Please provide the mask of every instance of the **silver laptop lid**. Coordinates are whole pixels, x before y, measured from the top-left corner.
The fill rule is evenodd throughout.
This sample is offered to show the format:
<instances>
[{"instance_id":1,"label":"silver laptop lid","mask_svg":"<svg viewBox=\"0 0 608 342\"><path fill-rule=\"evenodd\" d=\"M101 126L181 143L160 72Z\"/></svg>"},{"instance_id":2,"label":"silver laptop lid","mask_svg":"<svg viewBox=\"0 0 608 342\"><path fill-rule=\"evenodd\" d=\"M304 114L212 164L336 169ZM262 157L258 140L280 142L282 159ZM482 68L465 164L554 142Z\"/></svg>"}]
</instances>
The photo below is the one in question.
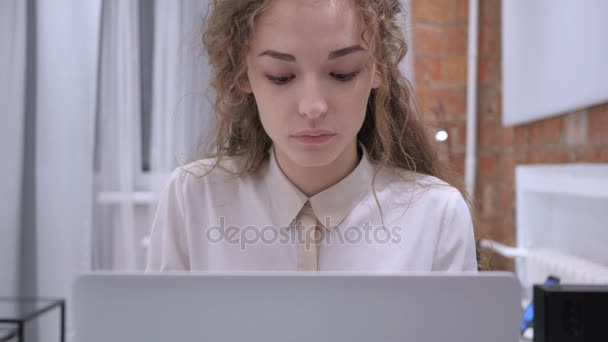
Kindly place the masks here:
<instances>
[{"instance_id":1,"label":"silver laptop lid","mask_svg":"<svg viewBox=\"0 0 608 342\"><path fill-rule=\"evenodd\" d=\"M361 342L365 341L468 342L478 341L513 342L518 340L518 323L521 311L519 284L511 273L486 272L477 274L379 274L331 273L188 273L132 274L101 273L84 275L78 278L74 287L74 304L77 342L132 341L292 341L296 342L327 341Z\"/></svg>"}]
</instances>

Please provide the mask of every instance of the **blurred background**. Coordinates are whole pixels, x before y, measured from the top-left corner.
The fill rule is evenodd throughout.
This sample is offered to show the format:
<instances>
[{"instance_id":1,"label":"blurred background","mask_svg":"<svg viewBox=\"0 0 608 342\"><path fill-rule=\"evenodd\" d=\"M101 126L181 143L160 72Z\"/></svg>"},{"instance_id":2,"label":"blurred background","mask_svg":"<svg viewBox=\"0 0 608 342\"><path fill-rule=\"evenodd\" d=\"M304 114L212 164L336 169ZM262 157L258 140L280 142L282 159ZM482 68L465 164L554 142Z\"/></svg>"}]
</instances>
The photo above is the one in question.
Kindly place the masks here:
<instances>
[{"instance_id":1,"label":"blurred background","mask_svg":"<svg viewBox=\"0 0 608 342\"><path fill-rule=\"evenodd\" d=\"M200 42L201 20L207 11L210 0L1 0L0 7L0 154L2 161L0 184L0 296L51 296L68 298L75 275L90 270L142 270L145 264L147 237L159 190L175 166L195 157L207 146L214 124L212 107L213 91L208 89L209 69ZM491 252L490 269L515 270L525 286L551 273L580 282L606 281L608 274L608 112L608 23L602 16L608 12L608 0L410 0L404 2L408 10L401 20L411 47L401 69L414 84L428 128L443 156L457 168L473 197L485 247Z\"/></svg>"}]
</instances>

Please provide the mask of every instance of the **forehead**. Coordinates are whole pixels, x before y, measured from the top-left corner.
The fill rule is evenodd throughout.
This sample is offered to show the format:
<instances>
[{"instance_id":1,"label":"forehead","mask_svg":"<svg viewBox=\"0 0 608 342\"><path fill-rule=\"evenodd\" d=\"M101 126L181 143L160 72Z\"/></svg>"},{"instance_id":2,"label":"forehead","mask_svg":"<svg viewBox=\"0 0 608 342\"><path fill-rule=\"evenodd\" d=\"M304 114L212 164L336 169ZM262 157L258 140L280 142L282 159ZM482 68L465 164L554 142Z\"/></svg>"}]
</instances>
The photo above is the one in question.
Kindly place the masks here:
<instances>
[{"instance_id":1,"label":"forehead","mask_svg":"<svg viewBox=\"0 0 608 342\"><path fill-rule=\"evenodd\" d=\"M319 48L331 50L353 44L360 44L364 46L360 36L363 29L360 15L351 0L275 0L257 20L251 43L253 47L265 48L269 45L282 44L279 48L294 50L305 48Z\"/></svg>"}]
</instances>

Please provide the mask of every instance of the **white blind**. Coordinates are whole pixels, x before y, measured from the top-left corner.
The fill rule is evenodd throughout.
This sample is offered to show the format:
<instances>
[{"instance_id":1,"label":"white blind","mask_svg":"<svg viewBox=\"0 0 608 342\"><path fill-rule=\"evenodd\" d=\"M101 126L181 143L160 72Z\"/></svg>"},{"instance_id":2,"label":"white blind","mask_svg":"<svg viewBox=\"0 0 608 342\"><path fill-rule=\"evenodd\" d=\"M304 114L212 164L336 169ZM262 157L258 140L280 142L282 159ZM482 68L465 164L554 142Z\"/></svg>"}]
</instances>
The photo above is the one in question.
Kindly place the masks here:
<instances>
[{"instance_id":1,"label":"white blind","mask_svg":"<svg viewBox=\"0 0 608 342\"><path fill-rule=\"evenodd\" d=\"M608 12L608 1L602 0L502 0L502 40L503 108L503 125L512 125L536 120L591 106L597 104L608 102L608 88L605 83L608 78L608 21L605 17Z\"/></svg>"}]
</instances>

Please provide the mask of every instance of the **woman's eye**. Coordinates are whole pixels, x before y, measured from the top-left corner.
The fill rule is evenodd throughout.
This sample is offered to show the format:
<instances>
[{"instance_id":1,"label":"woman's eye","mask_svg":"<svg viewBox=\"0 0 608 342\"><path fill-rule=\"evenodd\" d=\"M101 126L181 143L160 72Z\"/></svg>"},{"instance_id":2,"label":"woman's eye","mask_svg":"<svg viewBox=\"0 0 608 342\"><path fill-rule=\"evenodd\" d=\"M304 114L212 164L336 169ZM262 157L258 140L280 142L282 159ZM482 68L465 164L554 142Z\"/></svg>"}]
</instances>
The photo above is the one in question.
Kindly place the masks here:
<instances>
[{"instance_id":1,"label":"woman's eye","mask_svg":"<svg viewBox=\"0 0 608 342\"><path fill-rule=\"evenodd\" d=\"M266 77L272 82L278 85L284 85L288 83L293 80L296 76L277 76L267 75ZM341 73L331 73L330 75L335 79L340 82L347 82L353 79L357 76L358 72L354 72L352 73L343 74Z\"/></svg>"},{"instance_id":2,"label":"woman's eye","mask_svg":"<svg viewBox=\"0 0 608 342\"><path fill-rule=\"evenodd\" d=\"M266 76L269 80L279 85L282 85L287 83L292 80L296 76L273 76L269 75L267 76Z\"/></svg>"},{"instance_id":3,"label":"woman's eye","mask_svg":"<svg viewBox=\"0 0 608 342\"><path fill-rule=\"evenodd\" d=\"M336 73L332 73L331 76L335 78L337 80L341 82L347 82L353 79L358 73L359 72L352 72L354 73L342 74Z\"/></svg>"}]
</instances>

